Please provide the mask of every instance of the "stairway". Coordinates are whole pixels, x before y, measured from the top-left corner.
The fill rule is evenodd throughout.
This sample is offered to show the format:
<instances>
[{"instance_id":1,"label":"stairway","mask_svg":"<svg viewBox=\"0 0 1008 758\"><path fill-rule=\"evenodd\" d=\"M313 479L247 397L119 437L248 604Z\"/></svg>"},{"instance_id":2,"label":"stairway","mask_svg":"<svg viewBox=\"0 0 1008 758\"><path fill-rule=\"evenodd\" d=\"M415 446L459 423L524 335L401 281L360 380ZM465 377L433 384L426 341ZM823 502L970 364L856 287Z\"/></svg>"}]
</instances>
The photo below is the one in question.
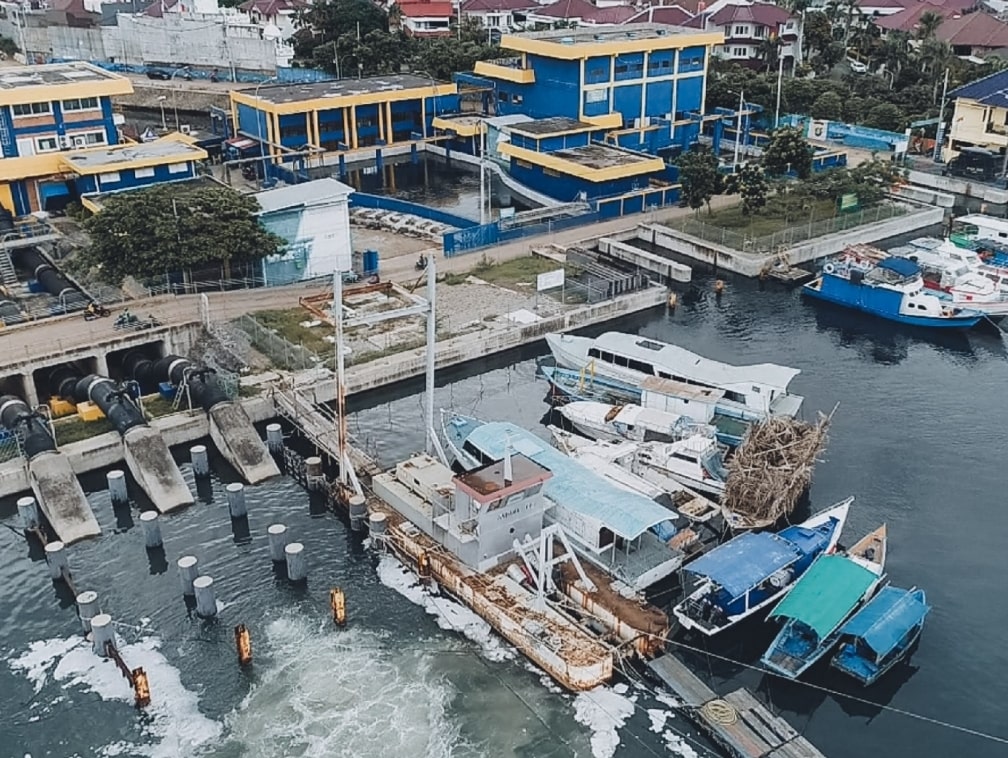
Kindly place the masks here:
<instances>
[{"instance_id":1,"label":"stairway","mask_svg":"<svg viewBox=\"0 0 1008 758\"><path fill-rule=\"evenodd\" d=\"M0 250L0 281L4 285L9 287L17 285L18 281L16 273L8 250Z\"/></svg>"}]
</instances>

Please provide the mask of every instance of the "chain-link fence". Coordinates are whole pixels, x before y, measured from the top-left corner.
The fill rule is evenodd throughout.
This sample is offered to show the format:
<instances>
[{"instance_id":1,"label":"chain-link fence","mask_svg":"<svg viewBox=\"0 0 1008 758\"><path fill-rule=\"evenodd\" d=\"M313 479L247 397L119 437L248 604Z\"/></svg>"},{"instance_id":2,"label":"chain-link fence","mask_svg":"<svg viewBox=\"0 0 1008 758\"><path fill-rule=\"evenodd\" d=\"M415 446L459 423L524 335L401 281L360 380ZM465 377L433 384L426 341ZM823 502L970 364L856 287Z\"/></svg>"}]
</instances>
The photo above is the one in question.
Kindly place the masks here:
<instances>
[{"instance_id":1,"label":"chain-link fence","mask_svg":"<svg viewBox=\"0 0 1008 758\"><path fill-rule=\"evenodd\" d=\"M270 360L276 367L291 370L302 370L314 367L323 363L322 359L313 352L302 345L294 344L273 330L264 326L251 316L246 314L241 316L234 322L237 327L248 335L252 346Z\"/></svg>"},{"instance_id":2,"label":"chain-link fence","mask_svg":"<svg viewBox=\"0 0 1008 758\"><path fill-rule=\"evenodd\" d=\"M906 206L890 203L882 203L853 213L846 213L826 219L816 220L811 216L806 223L789 226L767 235L755 236L730 230L696 217L687 217L665 221L666 225L698 238L748 253L772 253L811 239L904 215L909 211Z\"/></svg>"},{"instance_id":3,"label":"chain-link fence","mask_svg":"<svg viewBox=\"0 0 1008 758\"><path fill-rule=\"evenodd\" d=\"M19 458L22 454L22 448L19 434L8 430L0 430L0 462L5 462Z\"/></svg>"}]
</instances>

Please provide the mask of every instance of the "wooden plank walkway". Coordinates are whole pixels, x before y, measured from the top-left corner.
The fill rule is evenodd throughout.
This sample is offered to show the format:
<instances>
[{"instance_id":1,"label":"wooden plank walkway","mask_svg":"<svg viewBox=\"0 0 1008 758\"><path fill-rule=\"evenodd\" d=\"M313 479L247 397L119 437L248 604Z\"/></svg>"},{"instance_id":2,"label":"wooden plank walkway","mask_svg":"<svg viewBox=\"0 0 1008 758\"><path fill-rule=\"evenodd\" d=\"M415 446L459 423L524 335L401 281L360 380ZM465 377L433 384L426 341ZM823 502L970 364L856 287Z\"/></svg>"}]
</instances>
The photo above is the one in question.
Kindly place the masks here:
<instances>
[{"instance_id":1,"label":"wooden plank walkway","mask_svg":"<svg viewBox=\"0 0 1008 758\"><path fill-rule=\"evenodd\" d=\"M742 687L721 698L679 660L669 653L648 663L649 667L684 705L687 715L722 748L734 758L826 758L823 754L781 718L776 716L750 692Z\"/></svg>"}]
</instances>

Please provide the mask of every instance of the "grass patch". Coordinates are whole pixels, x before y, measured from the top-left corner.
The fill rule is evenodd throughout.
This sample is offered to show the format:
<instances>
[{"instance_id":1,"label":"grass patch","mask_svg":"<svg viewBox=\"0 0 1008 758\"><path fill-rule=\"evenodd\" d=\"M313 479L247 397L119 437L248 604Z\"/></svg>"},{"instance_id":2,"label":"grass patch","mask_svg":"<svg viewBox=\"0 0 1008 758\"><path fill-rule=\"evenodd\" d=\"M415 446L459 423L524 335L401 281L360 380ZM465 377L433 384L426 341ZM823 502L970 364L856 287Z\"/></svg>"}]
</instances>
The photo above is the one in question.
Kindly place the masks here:
<instances>
[{"instance_id":1,"label":"grass patch","mask_svg":"<svg viewBox=\"0 0 1008 758\"><path fill-rule=\"evenodd\" d=\"M741 204L717 210L713 214L701 213L696 219L704 223L751 236L764 236L779 231L783 228L810 222L823 221L838 216L835 201L828 199L807 201L807 208L797 211L786 207L781 203L774 202L774 198L769 198L766 206L756 213L747 216L743 214Z\"/></svg>"},{"instance_id":2,"label":"grass patch","mask_svg":"<svg viewBox=\"0 0 1008 758\"><path fill-rule=\"evenodd\" d=\"M89 422L84 421L74 414L53 421L57 444L61 446L87 439L115 430L108 418L102 418Z\"/></svg>"},{"instance_id":3,"label":"grass patch","mask_svg":"<svg viewBox=\"0 0 1008 758\"><path fill-rule=\"evenodd\" d=\"M332 329L326 323L310 328L302 327L300 322L312 320L311 314L301 308L262 311L251 314L259 324L269 330L275 330L278 335L295 345L300 345L319 356L325 356L333 351L332 343L325 339L325 335L331 335Z\"/></svg>"},{"instance_id":4,"label":"grass patch","mask_svg":"<svg viewBox=\"0 0 1008 758\"><path fill-rule=\"evenodd\" d=\"M552 260L538 256L527 256L500 262L493 261L484 256L469 272L460 274L447 274L443 281L448 284L461 284L471 275L489 283L505 287L513 287L519 284L527 284L534 288L537 275L556 270L564 265Z\"/></svg>"}]
</instances>

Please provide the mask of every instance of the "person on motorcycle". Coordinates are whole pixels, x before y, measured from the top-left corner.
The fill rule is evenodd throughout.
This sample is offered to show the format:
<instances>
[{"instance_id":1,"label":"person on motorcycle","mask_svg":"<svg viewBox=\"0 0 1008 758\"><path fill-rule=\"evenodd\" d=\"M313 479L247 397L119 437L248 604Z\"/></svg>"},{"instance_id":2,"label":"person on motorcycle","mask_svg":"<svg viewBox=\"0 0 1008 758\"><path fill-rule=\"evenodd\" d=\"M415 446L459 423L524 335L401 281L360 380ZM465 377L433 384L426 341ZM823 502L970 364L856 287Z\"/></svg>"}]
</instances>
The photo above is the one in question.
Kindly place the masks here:
<instances>
[{"instance_id":1,"label":"person on motorcycle","mask_svg":"<svg viewBox=\"0 0 1008 758\"><path fill-rule=\"evenodd\" d=\"M88 303L86 310L86 314L93 317L97 317L98 313L98 308L93 300Z\"/></svg>"},{"instance_id":2,"label":"person on motorcycle","mask_svg":"<svg viewBox=\"0 0 1008 758\"><path fill-rule=\"evenodd\" d=\"M416 264L417 268L421 270L426 269L427 265L427 259L425 255L421 253Z\"/></svg>"}]
</instances>

